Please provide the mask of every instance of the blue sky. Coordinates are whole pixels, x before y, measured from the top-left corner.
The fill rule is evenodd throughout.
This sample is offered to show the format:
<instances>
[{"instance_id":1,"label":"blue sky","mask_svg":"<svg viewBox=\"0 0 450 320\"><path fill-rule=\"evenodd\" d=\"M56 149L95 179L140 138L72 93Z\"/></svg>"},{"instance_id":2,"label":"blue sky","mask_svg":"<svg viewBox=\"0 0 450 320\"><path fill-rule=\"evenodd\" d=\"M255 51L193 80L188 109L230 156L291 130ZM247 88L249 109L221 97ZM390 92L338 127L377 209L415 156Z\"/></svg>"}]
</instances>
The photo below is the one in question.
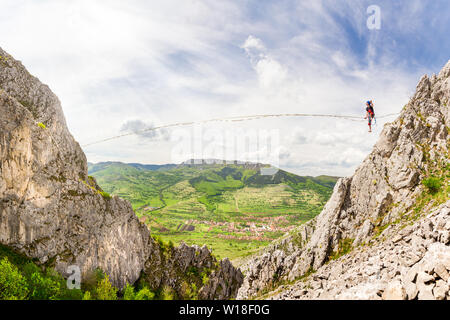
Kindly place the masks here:
<instances>
[{"instance_id":1,"label":"blue sky","mask_svg":"<svg viewBox=\"0 0 450 320\"><path fill-rule=\"evenodd\" d=\"M271 113L321 113L363 115L365 99L373 98L378 115L400 111L412 94L419 79L424 74L437 73L450 57L450 4L447 0L361 1L299 1L289 0L228 1L166 0L162 1L70 0L3 0L0 15L0 46L25 64L29 71L51 87L61 100L70 130L81 144L148 126L232 116ZM379 121L373 135L368 135L366 123L331 119L287 118L237 123L218 123L203 127L203 131L213 130L217 133L276 130L280 137L277 147L278 165L296 173L315 175L321 174L350 175L369 152L387 119ZM193 142L198 138L193 127L177 131L165 130L156 134L130 137L84 148L90 162L116 160L128 162L159 163L177 162L184 157L214 157L206 143L199 153L173 155L178 143L171 136L191 137ZM372 31L367 28L367 7L377 4L381 13L381 29ZM234 147L224 142L223 148L230 151ZM265 153L257 149L246 155ZM228 158L235 158L236 154L228 152Z\"/></svg>"}]
</instances>

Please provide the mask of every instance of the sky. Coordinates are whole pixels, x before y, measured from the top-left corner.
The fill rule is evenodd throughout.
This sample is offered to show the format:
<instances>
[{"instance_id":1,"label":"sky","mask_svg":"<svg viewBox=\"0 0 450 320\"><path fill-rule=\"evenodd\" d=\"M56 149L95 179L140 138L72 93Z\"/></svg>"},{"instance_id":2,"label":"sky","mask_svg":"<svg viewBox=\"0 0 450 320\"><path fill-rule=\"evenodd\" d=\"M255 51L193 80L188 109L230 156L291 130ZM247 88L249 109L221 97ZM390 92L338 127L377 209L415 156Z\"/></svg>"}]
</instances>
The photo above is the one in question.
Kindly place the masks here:
<instances>
[{"instance_id":1,"label":"sky","mask_svg":"<svg viewBox=\"0 0 450 320\"><path fill-rule=\"evenodd\" d=\"M237 122L217 122L138 133L143 129L175 123L260 114L305 113L364 116L366 100L374 100L376 114L380 116L399 112L413 94L421 75L437 73L450 58L450 4L447 0L349 1L323 0L241 0L237 1L157 0L150 1L82 0L3 0L0 15L0 46L24 64L31 73L50 86L60 99L70 131L82 146L90 162L111 161L136 162L151 164L177 163L192 158L215 158L269 163L295 173L314 176L323 174L350 176L369 153L385 123L396 118L379 118L371 135L365 122L331 118L276 118ZM97 144L85 145L109 137L133 132L137 134Z\"/></svg>"}]
</instances>

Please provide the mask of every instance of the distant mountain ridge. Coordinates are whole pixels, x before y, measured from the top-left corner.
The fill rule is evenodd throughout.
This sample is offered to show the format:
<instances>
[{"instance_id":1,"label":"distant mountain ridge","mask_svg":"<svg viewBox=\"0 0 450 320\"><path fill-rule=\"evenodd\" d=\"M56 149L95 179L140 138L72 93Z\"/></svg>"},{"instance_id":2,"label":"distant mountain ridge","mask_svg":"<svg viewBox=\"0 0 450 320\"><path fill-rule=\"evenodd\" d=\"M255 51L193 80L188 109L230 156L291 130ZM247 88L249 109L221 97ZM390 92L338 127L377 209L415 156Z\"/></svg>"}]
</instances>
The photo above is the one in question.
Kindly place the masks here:
<instances>
[{"instance_id":1,"label":"distant mountain ridge","mask_svg":"<svg viewBox=\"0 0 450 320\"><path fill-rule=\"evenodd\" d=\"M149 170L156 171L161 170L161 171L165 170L169 170L178 166L175 164L165 164L161 165L151 164L129 163L117 162L112 161L110 162L104 162L94 163L88 162L88 167L89 171L91 174L95 172L103 169L107 166L112 165L127 165L133 167L137 169Z\"/></svg>"},{"instance_id":2,"label":"distant mountain ridge","mask_svg":"<svg viewBox=\"0 0 450 320\"><path fill-rule=\"evenodd\" d=\"M178 164L152 164L128 163L117 161L110 161L94 163L88 161L88 168L89 174L93 174L110 166L129 166L138 169L153 171L164 171L185 166L192 167L203 167L228 166L232 165L241 166L258 170L262 168L270 167L276 169L274 175L260 175L260 178L254 178L249 182L254 182L254 184L278 184L286 181L299 182L305 182L307 178L313 179L316 182L325 186L333 187L335 183L340 177L327 175L311 176L301 176L273 167L268 164L257 163L251 162L247 162L236 160L231 161L227 160L211 159L191 159Z\"/></svg>"}]
</instances>

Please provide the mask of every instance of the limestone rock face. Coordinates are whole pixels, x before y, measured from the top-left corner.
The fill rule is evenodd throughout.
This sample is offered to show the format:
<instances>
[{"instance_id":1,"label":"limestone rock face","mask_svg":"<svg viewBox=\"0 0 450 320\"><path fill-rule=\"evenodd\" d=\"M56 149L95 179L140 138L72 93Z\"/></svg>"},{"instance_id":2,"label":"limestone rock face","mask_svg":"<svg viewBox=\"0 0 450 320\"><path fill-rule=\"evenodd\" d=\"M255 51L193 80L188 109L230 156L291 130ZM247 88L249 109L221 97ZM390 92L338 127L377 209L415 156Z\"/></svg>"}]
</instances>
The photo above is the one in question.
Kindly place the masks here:
<instances>
[{"instance_id":1,"label":"limestone rock face","mask_svg":"<svg viewBox=\"0 0 450 320\"><path fill-rule=\"evenodd\" d=\"M161 265L162 261L157 259L162 251L159 244L154 241L145 225L139 222L129 202L103 193L93 178L88 177L87 162L83 151L68 130L59 100L48 87L29 74L22 64L0 49L0 244L8 246L31 258L35 258L42 265L54 267L64 275L69 265L77 265L84 275L99 267L108 274L113 284L121 288L128 283L134 283L145 270L149 275L148 282L178 285L169 278L153 279L149 267L162 269L174 273L180 271L176 267ZM226 266L226 271L217 266L212 270L217 270L216 281L235 283L234 288L226 287L220 298L228 298L235 294L243 278L239 271L223 262ZM194 263L202 263L188 256L197 249L183 246L175 250L176 262L183 265L180 270L184 270ZM201 251L200 260L209 261L213 259L208 249ZM209 290L204 297L215 298L215 292Z\"/></svg>"},{"instance_id":2,"label":"limestone rock face","mask_svg":"<svg viewBox=\"0 0 450 320\"><path fill-rule=\"evenodd\" d=\"M450 102L450 60L439 74L432 77L425 76L420 80L415 94L403 109L399 117L394 121L385 125L378 141L371 152L351 177L340 179L335 186L333 194L321 213L317 217L276 241L241 267L245 274L244 284L239 291L238 298L245 299L256 295L264 289L272 287L281 280L293 281L314 271L318 271L336 253L362 246L373 240L375 233L383 231L382 238L390 234L397 244L404 236L392 233L391 223L406 215L414 215L413 209L417 204L417 199L425 191L421 181L426 177L438 172L448 171L449 159L448 155L450 118L449 106ZM379 286L372 285L371 289L366 287L363 296L368 297L378 296ZM348 271L349 265L341 265L330 271L338 273ZM409 263L415 264L422 258L412 251ZM440 236L444 240L439 240L447 245L450 236L446 230ZM424 232L430 233L437 232L430 225ZM390 290L398 296L398 284ZM412 233L411 226L400 231ZM415 289L410 286L409 291L413 296ZM437 292L442 292L442 282ZM446 277L442 266L440 272ZM450 219L443 222L450 224Z\"/></svg>"},{"instance_id":3,"label":"limestone rock face","mask_svg":"<svg viewBox=\"0 0 450 320\"><path fill-rule=\"evenodd\" d=\"M449 282L447 277L450 270L450 242L441 235L450 232L450 200L431 211L425 218L417 221L410 226L408 231L400 225L395 225L385 233L386 240L374 241L371 246L361 246L339 259L331 261L317 270L314 274L303 281L299 281L295 283L269 295L269 299L350 299L393 300L400 299L439 300L450 299ZM401 240L395 239L395 235L401 235Z\"/></svg>"},{"instance_id":4,"label":"limestone rock face","mask_svg":"<svg viewBox=\"0 0 450 320\"><path fill-rule=\"evenodd\" d=\"M149 258L145 264L141 279L154 288L159 288L167 285L173 289L180 296L186 296L186 292L194 282L199 289L200 287L198 298L206 300L217 300L228 299L236 296L239 288L243 280L243 276L240 270L233 267L228 258L218 262L206 246L201 247L195 246L188 246L183 243L178 247L161 250L153 250ZM200 280L192 282L192 278L199 278L198 275L201 275ZM208 274L211 269L213 271Z\"/></svg>"}]
</instances>

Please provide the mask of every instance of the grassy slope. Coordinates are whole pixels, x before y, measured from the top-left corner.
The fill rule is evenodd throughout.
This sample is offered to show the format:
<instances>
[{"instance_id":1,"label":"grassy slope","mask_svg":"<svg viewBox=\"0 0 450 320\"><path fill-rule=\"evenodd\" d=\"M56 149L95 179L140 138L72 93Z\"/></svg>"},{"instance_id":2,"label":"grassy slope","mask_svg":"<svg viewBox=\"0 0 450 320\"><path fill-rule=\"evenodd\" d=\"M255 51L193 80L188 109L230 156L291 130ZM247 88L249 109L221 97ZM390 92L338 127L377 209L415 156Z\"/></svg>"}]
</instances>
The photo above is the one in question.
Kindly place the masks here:
<instances>
[{"instance_id":1,"label":"grassy slope","mask_svg":"<svg viewBox=\"0 0 450 320\"><path fill-rule=\"evenodd\" d=\"M251 168L235 165L214 165L167 167L156 167L156 170L149 170L148 167L118 163L103 163L89 166L90 173L94 176L101 187L109 193L130 200L139 217L148 225L153 234L159 235L162 239L176 243L183 241L189 244L208 245L219 258L235 259L249 255L292 228L312 218L319 213L330 195L337 178L324 176L315 178L298 176L281 170L273 176L261 176L256 168Z\"/></svg>"}]
</instances>

